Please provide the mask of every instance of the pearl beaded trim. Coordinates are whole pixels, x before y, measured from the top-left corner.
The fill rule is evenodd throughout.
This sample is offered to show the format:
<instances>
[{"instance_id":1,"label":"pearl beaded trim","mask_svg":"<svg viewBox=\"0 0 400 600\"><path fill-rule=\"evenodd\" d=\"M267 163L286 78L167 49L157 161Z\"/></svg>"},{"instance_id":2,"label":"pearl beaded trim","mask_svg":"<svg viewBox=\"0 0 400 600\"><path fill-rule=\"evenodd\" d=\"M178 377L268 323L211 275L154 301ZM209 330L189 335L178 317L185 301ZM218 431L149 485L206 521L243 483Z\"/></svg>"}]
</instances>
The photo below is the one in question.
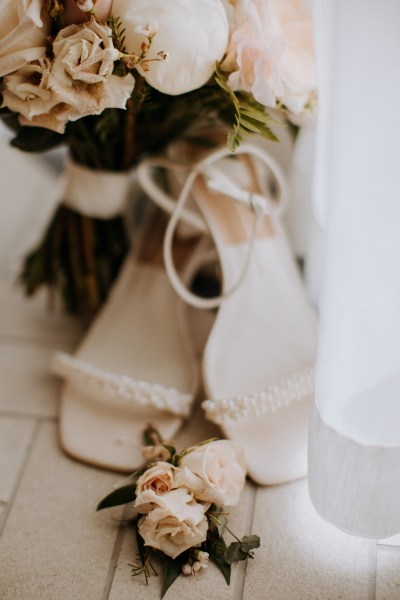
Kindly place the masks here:
<instances>
[{"instance_id":1,"label":"pearl beaded trim","mask_svg":"<svg viewBox=\"0 0 400 600\"><path fill-rule=\"evenodd\" d=\"M173 388L168 388L162 385L134 379L128 376L118 375L99 369L64 353L57 353L53 361L52 370L55 374L79 384L102 400L115 402L119 400L125 405L152 406L159 410L164 410L179 416L185 417L189 415L193 398L192 394L184 394Z\"/></svg>"},{"instance_id":2,"label":"pearl beaded trim","mask_svg":"<svg viewBox=\"0 0 400 600\"><path fill-rule=\"evenodd\" d=\"M267 412L273 413L295 402L299 402L312 395L314 390L314 369L311 367L307 367L257 393L229 398L209 400L203 401L202 406L208 419L218 424L222 424L225 420L238 420L248 417L257 417Z\"/></svg>"}]
</instances>

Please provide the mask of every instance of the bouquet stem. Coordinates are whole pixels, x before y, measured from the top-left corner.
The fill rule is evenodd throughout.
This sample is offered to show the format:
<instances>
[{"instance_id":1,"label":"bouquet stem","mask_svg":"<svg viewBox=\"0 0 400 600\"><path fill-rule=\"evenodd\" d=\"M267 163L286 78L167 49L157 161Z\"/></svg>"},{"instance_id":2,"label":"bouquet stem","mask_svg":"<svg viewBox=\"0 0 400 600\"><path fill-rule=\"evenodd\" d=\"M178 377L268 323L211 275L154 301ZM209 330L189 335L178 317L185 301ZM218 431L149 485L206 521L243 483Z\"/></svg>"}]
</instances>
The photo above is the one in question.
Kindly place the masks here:
<instances>
[{"instance_id":1,"label":"bouquet stem","mask_svg":"<svg viewBox=\"0 0 400 600\"><path fill-rule=\"evenodd\" d=\"M27 296L32 296L44 285L52 292L58 291L66 311L73 314L93 315L102 304L118 273L129 247L128 238L123 218L119 216L111 219L104 220L85 216L61 204L52 219L39 245L25 258L19 278Z\"/></svg>"}]
</instances>

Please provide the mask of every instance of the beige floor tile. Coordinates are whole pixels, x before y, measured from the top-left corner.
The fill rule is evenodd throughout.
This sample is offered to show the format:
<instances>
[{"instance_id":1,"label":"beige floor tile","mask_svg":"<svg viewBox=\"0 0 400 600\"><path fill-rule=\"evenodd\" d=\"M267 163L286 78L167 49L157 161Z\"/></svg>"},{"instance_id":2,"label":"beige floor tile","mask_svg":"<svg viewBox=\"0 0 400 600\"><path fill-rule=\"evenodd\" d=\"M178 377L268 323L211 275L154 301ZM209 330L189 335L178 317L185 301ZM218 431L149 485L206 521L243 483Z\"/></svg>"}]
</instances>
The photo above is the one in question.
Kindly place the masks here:
<instances>
[{"instance_id":1,"label":"beige floor tile","mask_svg":"<svg viewBox=\"0 0 400 600\"><path fill-rule=\"evenodd\" d=\"M43 423L39 432L0 541L0 595L2 600L100 600L104 586L116 536L116 524L94 511L98 501L116 481L116 476L75 462L64 456L58 448L54 423Z\"/></svg>"},{"instance_id":2,"label":"beige floor tile","mask_svg":"<svg viewBox=\"0 0 400 600\"><path fill-rule=\"evenodd\" d=\"M63 314L60 309L56 310L49 310L47 293L41 293L33 298L25 298L22 290L11 278L7 281L0 280L0 336L15 337L21 339L52 340L67 339L76 345L88 324L83 320Z\"/></svg>"},{"instance_id":3,"label":"beige floor tile","mask_svg":"<svg viewBox=\"0 0 400 600\"><path fill-rule=\"evenodd\" d=\"M0 416L0 501L9 502L11 498L29 447L32 439L36 424L36 420L17 417L8 417Z\"/></svg>"},{"instance_id":4,"label":"beige floor tile","mask_svg":"<svg viewBox=\"0 0 400 600\"><path fill-rule=\"evenodd\" d=\"M376 591L376 600L400 600L400 548L395 548L378 546L377 555Z\"/></svg>"},{"instance_id":5,"label":"beige floor tile","mask_svg":"<svg viewBox=\"0 0 400 600\"><path fill-rule=\"evenodd\" d=\"M60 384L58 380L50 374L50 367L51 359L56 348L71 350L70 345L63 341L53 347L49 344L29 343L24 343L14 340L2 340L0 342L0 379L1 383L0 412L13 413L46 417L53 417L57 415Z\"/></svg>"},{"instance_id":6,"label":"beige floor tile","mask_svg":"<svg viewBox=\"0 0 400 600\"><path fill-rule=\"evenodd\" d=\"M277 600L367 600L371 597L369 593L370 583L369 560L371 541L349 536L323 521L316 513L309 500L306 480L268 488L260 488L257 492L253 523L253 531L261 536L261 548L254 561L249 562L243 599L248 600L262 599Z\"/></svg>"},{"instance_id":7,"label":"beige floor tile","mask_svg":"<svg viewBox=\"0 0 400 600\"><path fill-rule=\"evenodd\" d=\"M8 509L8 505L4 502L2 501L0 501L0 535L3 528L4 522L5 521ZM1 587L0 589L0 599L1 597ZM0 576L0 584L1 582L1 574Z\"/></svg>"}]
</instances>

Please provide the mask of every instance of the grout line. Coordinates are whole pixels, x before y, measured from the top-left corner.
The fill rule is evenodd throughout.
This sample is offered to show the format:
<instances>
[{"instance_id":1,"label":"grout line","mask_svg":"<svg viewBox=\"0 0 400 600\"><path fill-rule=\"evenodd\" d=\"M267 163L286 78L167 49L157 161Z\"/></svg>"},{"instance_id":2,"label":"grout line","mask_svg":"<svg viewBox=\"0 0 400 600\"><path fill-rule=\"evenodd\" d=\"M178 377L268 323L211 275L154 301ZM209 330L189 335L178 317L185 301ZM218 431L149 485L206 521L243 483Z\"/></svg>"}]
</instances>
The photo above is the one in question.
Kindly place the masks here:
<instances>
[{"instance_id":1,"label":"grout line","mask_svg":"<svg viewBox=\"0 0 400 600\"><path fill-rule=\"evenodd\" d=\"M28 442L20 468L13 487L9 502L7 502L5 512L3 517L0 523L0 537L2 534L4 529L10 512L17 494L18 489L26 468L31 451L38 435L41 424L37 419L36 423L32 433L31 438Z\"/></svg>"},{"instance_id":2,"label":"grout line","mask_svg":"<svg viewBox=\"0 0 400 600\"><path fill-rule=\"evenodd\" d=\"M242 562L242 563L236 567L238 567L238 571L236 580L236 584L233 590L232 596L232 600L242 600L245 585L247 569L248 560ZM255 504L257 492L257 486L249 481L248 480L250 499L249 505L250 504L248 513L244 521L245 529L245 535L250 535L252 532L253 525Z\"/></svg>"},{"instance_id":3,"label":"grout line","mask_svg":"<svg viewBox=\"0 0 400 600\"><path fill-rule=\"evenodd\" d=\"M399 545L389 544L385 544L377 543L377 549L381 550L381 549L386 552L391 552L392 550L395 554L396 553L400 552L400 547Z\"/></svg>"},{"instance_id":4,"label":"grout line","mask_svg":"<svg viewBox=\"0 0 400 600\"><path fill-rule=\"evenodd\" d=\"M113 550L110 561L102 594L100 600L108 600L111 590L116 570L117 569L119 556L122 548L123 541L125 537L127 527L126 526L126 517L128 512L129 506L125 506L122 514L121 521L116 537Z\"/></svg>"},{"instance_id":5,"label":"grout line","mask_svg":"<svg viewBox=\"0 0 400 600\"><path fill-rule=\"evenodd\" d=\"M369 582L367 600L376 600L377 569L377 545L376 540L369 540L369 544L368 557L367 559L369 576L368 578Z\"/></svg>"}]
</instances>

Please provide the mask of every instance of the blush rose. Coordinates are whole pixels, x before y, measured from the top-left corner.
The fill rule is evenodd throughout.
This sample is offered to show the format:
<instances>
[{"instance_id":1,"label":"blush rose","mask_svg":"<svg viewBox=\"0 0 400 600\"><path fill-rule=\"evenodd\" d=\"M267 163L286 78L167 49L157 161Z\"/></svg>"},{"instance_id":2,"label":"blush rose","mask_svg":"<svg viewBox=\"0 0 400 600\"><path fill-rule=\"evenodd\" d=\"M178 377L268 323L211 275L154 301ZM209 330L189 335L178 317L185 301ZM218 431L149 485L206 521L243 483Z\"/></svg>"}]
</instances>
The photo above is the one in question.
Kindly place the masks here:
<instances>
[{"instance_id":1,"label":"blush rose","mask_svg":"<svg viewBox=\"0 0 400 600\"><path fill-rule=\"evenodd\" d=\"M234 7L235 22L223 68L232 72L228 79L233 89L251 92L256 100L267 107L274 108L278 100L295 114L301 113L316 90L316 70L314 54L312 24L308 8L302 0L236 0Z\"/></svg>"}]
</instances>

